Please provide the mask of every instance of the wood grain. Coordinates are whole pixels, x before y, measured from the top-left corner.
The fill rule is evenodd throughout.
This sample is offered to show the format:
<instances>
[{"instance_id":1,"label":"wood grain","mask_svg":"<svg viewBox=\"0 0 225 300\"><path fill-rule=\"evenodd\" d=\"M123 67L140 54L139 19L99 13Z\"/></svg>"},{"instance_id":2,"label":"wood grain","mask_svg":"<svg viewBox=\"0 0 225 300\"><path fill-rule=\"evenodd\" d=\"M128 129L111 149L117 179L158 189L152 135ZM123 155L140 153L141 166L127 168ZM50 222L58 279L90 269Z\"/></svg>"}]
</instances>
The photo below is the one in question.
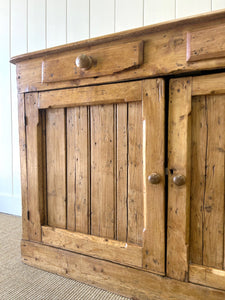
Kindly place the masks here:
<instances>
[{"instance_id":1,"label":"wood grain","mask_svg":"<svg viewBox=\"0 0 225 300\"><path fill-rule=\"evenodd\" d=\"M127 241L127 225L128 219L127 212L128 206L127 208L128 202L127 204L128 199L127 182L128 163L127 159L128 157L127 153L128 149L128 138L127 115L127 104L118 104L117 107L117 176L116 178L117 184L117 239L120 241Z\"/></svg>"},{"instance_id":2,"label":"wood grain","mask_svg":"<svg viewBox=\"0 0 225 300\"><path fill-rule=\"evenodd\" d=\"M141 103L134 102L128 104L128 226L127 241L134 244L142 245L143 237L142 238L143 230L143 169L143 158L142 149L143 145L142 138L142 107Z\"/></svg>"},{"instance_id":3,"label":"wood grain","mask_svg":"<svg viewBox=\"0 0 225 300\"><path fill-rule=\"evenodd\" d=\"M122 83L108 85L88 87L69 89L65 90L49 91L39 94L39 108L45 109L50 107L54 108L74 106L108 104L124 102L137 101L141 101L141 81L136 82Z\"/></svg>"},{"instance_id":4,"label":"wood grain","mask_svg":"<svg viewBox=\"0 0 225 300\"><path fill-rule=\"evenodd\" d=\"M143 156L143 162L144 170L143 174L144 188L144 210L143 251L143 268L164 274L165 272L165 166L165 138L164 134L165 130L165 89L163 79L143 80ZM161 178L160 184L151 184L148 180L149 174L157 172Z\"/></svg>"},{"instance_id":5,"label":"wood grain","mask_svg":"<svg viewBox=\"0 0 225 300\"><path fill-rule=\"evenodd\" d=\"M102 105L100 106L93 106L90 108L91 118L90 122L91 126L91 234L94 235L113 239L115 236L115 200L114 177L114 143L115 143L113 126L114 114L113 105Z\"/></svg>"},{"instance_id":6,"label":"wood grain","mask_svg":"<svg viewBox=\"0 0 225 300\"><path fill-rule=\"evenodd\" d=\"M192 264L189 267L189 281L195 283L202 285L219 289L224 290L225 290L225 271L213 268L198 265Z\"/></svg>"},{"instance_id":7,"label":"wood grain","mask_svg":"<svg viewBox=\"0 0 225 300\"><path fill-rule=\"evenodd\" d=\"M225 129L224 115L225 111L225 99L224 95L218 96L207 96L206 114L207 122L207 141L205 157L206 161L206 181L204 189L204 222L203 226L204 234L203 240L204 244L203 251L203 265L214 267L221 269L223 268L223 255L224 217L224 172L225 168L224 163L225 139L224 133Z\"/></svg>"},{"instance_id":8,"label":"wood grain","mask_svg":"<svg viewBox=\"0 0 225 300\"><path fill-rule=\"evenodd\" d=\"M20 94L19 96L18 94L18 111L19 131L19 135L20 157L20 166L21 186L22 208L22 238L26 240L30 239L29 238L29 226L28 213L27 215L28 209L28 184L27 179L28 181L27 174L27 143L26 139L25 112L25 99L24 94Z\"/></svg>"},{"instance_id":9,"label":"wood grain","mask_svg":"<svg viewBox=\"0 0 225 300\"><path fill-rule=\"evenodd\" d=\"M120 294L128 297L145 300L152 298L162 300L167 300L171 299L178 300L182 299L187 300L223 300L225 297L225 292L193 284L184 283L176 280L168 279L146 272L132 268L86 256L36 243L26 241L22 241L21 245L22 257L24 263L70 278L103 288Z\"/></svg>"},{"instance_id":10,"label":"wood grain","mask_svg":"<svg viewBox=\"0 0 225 300\"><path fill-rule=\"evenodd\" d=\"M111 47L103 47L97 50L85 50L83 54L87 55L91 57L93 61L92 67L90 69L86 70L77 67L75 63L76 58L76 54L68 52L59 58L55 57L50 58L48 57L43 60L42 67L42 82L45 83L72 80L80 78L88 78L96 76L102 76L116 73L131 68L136 68L143 63L143 44L142 40L137 42L127 43L126 45L122 44Z\"/></svg>"},{"instance_id":11,"label":"wood grain","mask_svg":"<svg viewBox=\"0 0 225 300\"><path fill-rule=\"evenodd\" d=\"M53 246L83 254L115 262L122 264L135 266L142 267L142 248L138 246L124 242L120 242L106 238L97 237L92 235L88 235L70 231L63 229L54 228L43 226L42 229L42 239L44 243Z\"/></svg>"},{"instance_id":12,"label":"wood grain","mask_svg":"<svg viewBox=\"0 0 225 300\"><path fill-rule=\"evenodd\" d=\"M225 24L221 24L210 28L189 32L187 34L187 61L191 62L196 61L198 61L208 59L213 59L223 57L225 57L225 46L223 36L225 28Z\"/></svg>"},{"instance_id":13,"label":"wood grain","mask_svg":"<svg viewBox=\"0 0 225 300\"><path fill-rule=\"evenodd\" d=\"M67 109L67 181L67 228L79 232L86 233L90 232L90 182L90 164L89 119L89 109L86 107L78 107L76 108L71 108Z\"/></svg>"},{"instance_id":14,"label":"wood grain","mask_svg":"<svg viewBox=\"0 0 225 300\"><path fill-rule=\"evenodd\" d=\"M26 132L27 154L27 200L28 198L27 207L27 218L29 222L28 228L29 232L29 240L36 241L41 241L41 224L44 218L42 214L43 214L43 180L42 141L42 132L41 128L42 124L40 115L38 109L38 97L37 93L26 94L25 100L26 120Z\"/></svg>"},{"instance_id":15,"label":"wood grain","mask_svg":"<svg viewBox=\"0 0 225 300\"><path fill-rule=\"evenodd\" d=\"M212 74L208 75L200 76L193 77L192 86L192 95L194 96L198 95L219 94L225 93L225 73L221 73L217 74Z\"/></svg>"},{"instance_id":16,"label":"wood grain","mask_svg":"<svg viewBox=\"0 0 225 300\"><path fill-rule=\"evenodd\" d=\"M169 171L168 178L168 209L167 244L167 275L169 277L184 281L188 279L189 245L190 192L190 152L191 124L190 120L191 108L191 77L175 79L170 80L169 111L168 145L168 167ZM180 174L186 177L186 183L178 188L173 182L173 177L178 174Z\"/></svg>"},{"instance_id":17,"label":"wood grain","mask_svg":"<svg viewBox=\"0 0 225 300\"><path fill-rule=\"evenodd\" d=\"M203 263L203 227L204 215L203 211L204 203L205 172L205 158L207 146L207 132L206 107L206 100L205 96L195 96L192 101L192 134L191 149L192 153L191 160L191 206L190 204L191 211L190 234L190 260L192 263L201 264Z\"/></svg>"},{"instance_id":18,"label":"wood grain","mask_svg":"<svg viewBox=\"0 0 225 300\"><path fill-rule=\"evenodd\" d=\"M65 113L64 109L48 109L46 112L46 137L47 159L47 188L48 210L48 225L64 228L66 228L67 224L66 209L66 169L66 142L65 119Z\"/></svg>"}]
</instances>

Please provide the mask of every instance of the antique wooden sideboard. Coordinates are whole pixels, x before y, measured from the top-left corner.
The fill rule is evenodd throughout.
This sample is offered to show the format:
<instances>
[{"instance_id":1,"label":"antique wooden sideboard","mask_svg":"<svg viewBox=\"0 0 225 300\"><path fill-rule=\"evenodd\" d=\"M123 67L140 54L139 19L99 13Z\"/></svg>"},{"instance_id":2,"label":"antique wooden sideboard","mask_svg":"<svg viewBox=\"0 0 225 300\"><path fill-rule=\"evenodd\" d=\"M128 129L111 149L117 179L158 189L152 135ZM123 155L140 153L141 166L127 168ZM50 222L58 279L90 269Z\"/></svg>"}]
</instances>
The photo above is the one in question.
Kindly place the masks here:
<instances>
[{"instance_id":1,"label":"antique wooden sideboard","mask_svg":"<svg viewBox=\"0 0 225 300\"><path fill-rule=\"evenodd\" d=\"M17 68L22 196L23 235L21 244L22 258L24 263L109 290L136 299L225 299L225 219L224 214L225 166L225 10L200 16L158 24L18 56L11 59Z\"/></svg>"}]
</instances>

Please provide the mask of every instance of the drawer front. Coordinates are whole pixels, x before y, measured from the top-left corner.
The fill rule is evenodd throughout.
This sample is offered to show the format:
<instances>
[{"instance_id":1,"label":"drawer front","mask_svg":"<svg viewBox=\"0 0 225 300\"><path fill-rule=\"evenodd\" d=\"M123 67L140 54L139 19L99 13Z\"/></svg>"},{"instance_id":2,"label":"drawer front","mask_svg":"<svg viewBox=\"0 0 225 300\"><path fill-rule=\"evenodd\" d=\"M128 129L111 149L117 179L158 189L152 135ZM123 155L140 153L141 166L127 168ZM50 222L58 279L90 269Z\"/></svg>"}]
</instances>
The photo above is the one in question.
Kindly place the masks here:
<instances>
[{"instance_id":1,"label":"drawer front","mask_svg":"<svg viewBox=\"0 0 225 300\"><path fill-rule=\"evenodd\" d=\"M188 32L187 37L187 61L192 62L199 61L207 59L212 59L225 57L225 42L224 37L225 25L224 24L216 26L210 28L206 28L202 30Z\"/></svg>"},{"instance_id":2,"label":"drawer front","mask_svg":"<svg viewBox=\"0 0 225 300\"><path fill-rule=\"evenodd\" d=\"M45 83L73 80L81 78L88 78L114 74L128 69L135 68L139 67L143 62L143 41L138 41L140 42L135 42L124 44L114 46L91 50L84 51L84 53L74 52L66 54L59 55L53 58L46 58L42 63L42 82ZM78 56L83 54L90 59L90 64L88 69L83 68L76 66L76 60Z\"/></svg>"}]
</instances>

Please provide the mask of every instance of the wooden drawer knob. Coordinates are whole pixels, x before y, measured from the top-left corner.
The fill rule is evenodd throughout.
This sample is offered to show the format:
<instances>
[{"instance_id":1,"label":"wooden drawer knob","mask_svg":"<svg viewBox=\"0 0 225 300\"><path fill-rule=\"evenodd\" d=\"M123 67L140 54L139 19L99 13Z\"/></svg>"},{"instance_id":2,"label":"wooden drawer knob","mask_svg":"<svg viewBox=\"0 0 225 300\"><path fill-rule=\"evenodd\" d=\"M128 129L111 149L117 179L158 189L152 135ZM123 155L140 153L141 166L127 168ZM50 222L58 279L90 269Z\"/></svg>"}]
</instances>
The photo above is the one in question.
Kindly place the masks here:
<instances>
[{"instance_id":1,"label":"wooden drawer knob","mask_svg":"<svg viewBox=\"0 0 225 300\"><path fill-rule=\"evenodd\" d=\"M156 173L152 173L152 174L148 176L148 179L150 183L155 184L159 184L161 180L161 178L160 174Z\"/></svg>"},{"instance_id":2,"label":"wooden drawer knob","mask_svg":"<svg viewBox=\"0 0 225 300\"><path fill-rule=\"evenodd\" d=\"M177 175L173 177L173 181L177 186L181 186L185 184L185 176L184 176L180 174Z\"/></svg>"},{"instance_id":3,"label":"wooden drawer knob","mask_svg":"<svg viewBox=\"0 0 225 300\"><path fill-rule=\"evenodd\" d=\"M91 57L84 54L82 54L77 57L75 62L77 67L83 69L85 69L86 70L91 68L92 64L92 59Z\"/></svg>"}]
</instances>

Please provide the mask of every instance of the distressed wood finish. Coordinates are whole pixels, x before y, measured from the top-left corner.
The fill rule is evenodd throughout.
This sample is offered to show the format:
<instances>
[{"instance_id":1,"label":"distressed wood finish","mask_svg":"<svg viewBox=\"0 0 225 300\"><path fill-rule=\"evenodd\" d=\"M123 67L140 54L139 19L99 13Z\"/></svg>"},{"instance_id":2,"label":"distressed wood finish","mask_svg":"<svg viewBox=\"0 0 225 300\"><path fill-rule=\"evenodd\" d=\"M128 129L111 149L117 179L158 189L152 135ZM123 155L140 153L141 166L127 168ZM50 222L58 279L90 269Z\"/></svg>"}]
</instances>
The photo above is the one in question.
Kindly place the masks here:
<instances>
[{"instance_id":1,"label":"distressed wood finish","mask_svg":"<svg viewBox=\"0 0 225 300\"><path fill-rule=\"evenodd\" d=\"M86 107L67 108L67 228L79 232L86 233L90 233L90 162L89 127L89 109Z\"/></svg>"},{"instance_id":2,"label":"distressed wood finish","mask_svg":"<svg viewBox=\"0 0 225 300\"><path fill-rule=\"evenodd\" d=\"M26 95L25 99L26 123L26 134L27 156L26 155L27 163L27 208L28 230L28 234L29 240L36 241L41 241L41 226L43 222L44 218L44 212L43 207L44 203L43 194L43 182L42 147L41 116L38 110L38 98L36 93ZM25 196L25 202L26 200L26 194ZM24 187L26 188L26 184Z\"/></svg>"},{"instance_id":3,"label":"distressed wood finish","mask_svg":"<svg viewBox=\"0 0 225 300\"><path fill-rule=\"evenodd\" d=\"M113 122L113 105L106 105L102 106L90 107L91 117L91 234L98 236L114 239L115 237L115 204L114 181L113 177L114 173L113 150L114 137Z\"/></svg>"},{"instance_id":4,"label":"distressed wood finish","mask_svg":"<svg viewBox=\"0 0 225 300\"><path fill-rule=\"evenodd\" d=\"M190 32L187 33L187 61L191 62L203 60L208 59L213 59L218 58L225 57L225 46L223 36L225 28L225 24L220 24L222 25L214 26L214 27L196 31Z\"/></svg>"},{"instance_id":5,"label":"distressed wood finish","mask_svg":"<svg viewBox=\"0 0 225 300\"><path fill-rule=\"evenodd\" d=\"M21 173L20 171L21 179L21 186L22 208L22 238L26 240L30 239L29 238L29 230L28 209L28 198L27 165L27 146L26 135L25 104L25 98L23 94L22 95L18 95L18 112L19 130L19 134L20 156L20 161Z\"/></svg>"},{"instance_id":6,"label":"distressed wood finish","mask_svg":"<svg viewBox=\"0 0 225 300\"><path fill-rule=\"evenodd\" d=\"M42 226L42 238L43 242L49 245L72 251L99 258L111 261L120 263L121 264L130 265L138 267L142 267L142 248L136 245L118 242L119 241L111 240L106 238L102 238L91 235L87 235L62 229L47 227Z\"/></svg>"},{"instance_id":7,"label":"distressed wood finish","mask_svg":"<svg viewBox=\"0 0 225 300\"><path fill-rule=\"evenodd\" d=\"M142 85L140 80L136 82L121 83L108 85L99 86L87 87L64 90L52 91L45 92L39 94L39 105L38 103L40 109L53 108L66 107L73 106L94 105L107 104L140 101L142 100L141 95Z\"/></svg>"},{"instance_id":8,"label":"distressed wood finish","mask_svg":"<svg viewBox=\"0 0 225 300\"><path fill-rule=\"evenodd\" d=\"M225 67L225 58L217 58L201 60L202 61L187 62L187 32L199 31L204 29L206 32L212 28L224 24L225 14L220 12L197 18L191 18L184 20L178 20L158 25L153 25L143 28L89 40L51 49L47 49L36 53L22 56L12 59L12 62L17 62L17 71L18 89L20 93L30 91L56 89L68 87L73 87L113 82L150 77L167 76L168 74L193 72L191 71L211 70ZM144 58L143 63L137 68L126 69L120 72L104 76L97 76L86 78L81 77L75 80L62 81L49 83L42 83L42 67L43 59L57 57L64 57L65 53L69 52L76 57L83 53L90 51L98 51L106 46L115 47L121 47L126 43L141 42L144 41ZM63 67L60 72L66 74L69 69ZM91 71L91 69L84 72Z\"/></svg>"},{"instance_id":9,"label":"distressed wood finish","mask_svg":"<svg viewBox=\"0 0 225 300\"><path fill-rule=\"evenodd\" d=\"M190 195L190 141L191 125L190 121L191 105L191 77L187 78L174 79L170 81L169 110L168 144L168 167L169 171L168 178L168 219L167 242L167 275L172 278L185 281L188 281L189 242ZM178 188L173 182L173 178L175 175L180 174L186 177L186 183Z\"/></svg>"},{"instance_id":10,"label":"distressed wood finish","mask_svg":"<svg viewBox=\"0 0 225 300\"><path fill-rule=\"evenodd\" d=\"M128 157L128 128L127 115L128 109L127 104L121 104L117 106L117 165L116 167L117 175L116 179L117 185L116 184L117 191L117 239L120 241L127 241L127 231L128 213L127 215L128 207L128 195L127 186L128 178L127 180Z\"/></svg>"},{"instance_id":11,"label":"distressed wood finish","mask_svg":"<svg viewBox=\"0 0 225 300\"><path fill-rule=\"evenodd\" d=\"M224 121L225 103L225 95L216 95L214 96L203 96L193 98L192 121L193 132L192 169L192 176L191 223L191 260L193 263L202 264L209 267L214 267L222 270L224 263L223 243L224 237L224 159L225 139L224 135L225 127Z\"/></svg>"},{"instance_id":12,"label":"distressed wood finish","mask_svg":"<svg viewBox=\"0 0 225 300\"><path fill-rule=\"evenodd\" d=\"M143 267L164 274L165 272L165 171L164 167L165 163L165 138L164 134L165 118L165 100L164 81L161 79L154 79L143 81L143 159L144 173L143 171L144 191L144 219L143 242ZM148 179L149 175L155 172L160 175L160 182L157 184L151 184ZM157 243L152 243L152 241L157 241Z\"/></svg>"},{"instance_id":13,"label":"distressed wood finish","mask_svg":"<svg viewBox=\"0 0 225 300\"><path fill-rule=\"evenodd\" d=\"M100 50L84 50L85 55L90 56L93 62L91 67L85 70L76 66L75 61L78 54L69 52L64 54L60 59L58 57L48 58L44 59L42 66L42 83L64 81L97 76L102 76L115 73L120 72L126 69L132 68L136 68L143 63L143 43L141 40L140 42L127 43L124 48L124 44L111 47L105 47ZM68 72L61 72L66 69Z\"/></svg>"},{"instance_id":14,"label":"distressed wood finish","mask_svg":"<svg viewBox=\"0 0 225 300\"><path fill-rule=\"evenodd\" d=\"M201 284L202 285L211 287L224 290L225 275L225 271L213 268L198 265L192 264L189 267L189 281L195 283Z\"/></svg>"},{"instance_id":15,"label":"distressed wood finish","mask_svg":"<svg viewBox=\"0 0 225 300\"><path fill-rule=\"evenodd\" d=\"M50 109L46 111L46 140L47 162L47 188L48 210L48 225L57 227L66 228L67 224L66 207L67 206L66 199L66 144L65 121L65 113L64 109Z\"/></svg>"},{"instance_id":16,"label":"distressed wood finish","mask_svg":"<svg viewBox=\"0 0 225 300\"><path fill-rule=\"evenodd\" d=\"M222 269L224 260L223 255L224 219L224 177L225 165L224 167L225 139L225 124L224 120L225 112L225 95L207 96L206 99L207 136L206 137L207 141L205 157L206 159L206 180L204 190L204 223L203 228L204 232L203 239L203 265Z\"/></svg>"},{"instance_id":17,"label":"distressed wood finish","mask_svg":"<svg viewBox=\"0 0 225 300\"><path fill-rule=\"evenodd\" d=\"M192 113L191 117L192 121L192 128L195 130L192 130L191 153L191 206L190 204L191 211L190 234L190 260L192 263L201 264L203 263L202 251L203 249L203 219L204 191L202 188L205 184L205 154L207 141L206 137L207 129L206 118L205 101L205 96L195 96L192 102Z\"/></svg>"},{"instance_id":18,"label":"distressed wood finish","mask_svg":"<svg viewBox=\"0 0 225 300\"><path fill-rule=\"evenodd\" d=\"M168 279L145 272L113 263L78 254L68 251L58 249L54 247L50 247L36 243L26 241L22 241L21 246L22 256L23 262L29 265L46 270L46 271L53 272L66 277L71 278L112 291L115 291L125 296L140 299L157 299L161 300L170 299L181 300L179 299L190 300L223 300L225 296L225 292L191 284L187 284L176 280Z\"/></svg>"},{"instance_id":19,"label":"distressed wood finish","mask_svg":"<svg viewBox=\"0 0 225 300\"><path fill-rule=\"evenodd\" d=\"M19 114L23 211L23 229L22 256L25 263L75 279L100 286L137 299L181 299L196 300L225 298L224 270L225 266L225 219L224 215L225 125L225 48L224 43L225 11L204 16L174 21L62 46L16 57L10 61L17 64L17 78L19 98ZM74 60L83 54L88 63L79 69ZM190 77L175 77L183 73ZM193 76L204 72L205 76ZM205 74L211 69L214 74Z\"/></svg>"},{"instance_id":20,"label":"distressed wood finish","mask_svg":"<svg viewBox=\"0 0 225 300\"><path fill-rule=\"evenodd\" d=\"M143 158L142 149L143 145L142 136L142 108L141 103L128 103L128 126L129 130L128 137L128 198L128 214L127 237L127 241L134 244L142 245L143 237L142 239L143 227L144 224L143 219Z\"/></svg>"}]
</instances>

